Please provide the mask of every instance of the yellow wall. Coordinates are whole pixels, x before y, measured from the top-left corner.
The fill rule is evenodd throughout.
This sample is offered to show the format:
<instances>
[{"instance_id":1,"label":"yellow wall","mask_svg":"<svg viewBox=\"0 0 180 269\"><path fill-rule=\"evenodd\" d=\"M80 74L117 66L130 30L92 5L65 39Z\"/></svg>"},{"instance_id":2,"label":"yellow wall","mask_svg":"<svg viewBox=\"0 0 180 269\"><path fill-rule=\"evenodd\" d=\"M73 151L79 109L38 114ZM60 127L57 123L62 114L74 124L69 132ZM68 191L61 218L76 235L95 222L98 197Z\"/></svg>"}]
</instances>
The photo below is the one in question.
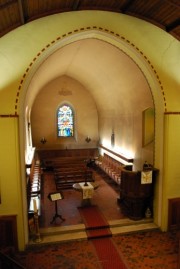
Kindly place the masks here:
<instances>
[{"instance_id":1,"label":"yellow wall","mask_svg":"<svg viewBox=\"0 0 180 269\"><path fill-rule=\"evenodd\" d=\"M162 214L163 216L167 216L168 206L168 199L180 197L180 171L179 167L180 153L180 145L179 141L180 133L180 113L178 114L173 114L165 115L165 130L164 151L164 162L165 164L164 168L163 187L163 207ZM162 225L163 227L167 227L167 223L168 221L166 217L164 217Z\"/></svg>"},{"instance_id":2,"label":"yellow wall","mask_svg":"<svg viewBox=\"0 0 180 269\"><path fill-rule=\"evenodd\" d=\"M177 99L173 97L179 93L179 76L178 71L180 50L179 42L169 35L160 29L146 22L142 24L141 20L125 15L108 12L94 11L85 11L81 12L72 12L46 17L32 22L13 31L1 38L0 45L1 54L0 59L1 64L0 69L1 77L0 86L2 105L0 108L0 113L7 113L7 111L14 111L14 104L16 97L16 93L24 74L31 63L37 64L38 60L32 60L38 57L38 53L45 55L50 47L57 45L58 38L69 37L76 33L74 31L80 32L81 27L85 31L87 26L91 30L95 25L99 31L99 27L108 30L120 35L120 39L123 47L123 42L129 41L131 48L131 44L141 52L150 59L150 63L154 67L163 82L165 89L165 93L168 97L167 104L169 108L178 109L178 104ZM122 40L121 37L125 38L125 41ZM128 50L128 47L124 48L124 50ZM111 40L112 44L116 41ZM6 88L6 93L3 92ZM45 47L45 51L42 51Z\"/></svg>"},{"instance_id":3,"label":"yellow wall","mask_svg":"<svg viewBox=\"0 0 180 269\"><path fill-rule=\"evenodd\" d=\"M23 215L23 211L25 204L23 206L21 189L22 187L22 180L24 180L20 173L19 145L18 126L18 117L9 117L7 118L0 118L0 153L1 151L0 158L0 186L1 194L0 215L16 215L17 217L18 235L19 247L21 250L24 246L25 241L24 240L24 228Z\"/></svg>"},{"instance_id":4,"label":"yellow wall","mask_svg":"<svg viewBox=\"0 0 180 269\"><path fill-rule=\"evenodd\" d=\"M70 12L52 16L34 21L9 33L0 40L0 107L0 115L14 114L17 113L23 118L22 109L25 92L24 85L28 77L38 64L38 60L46 57L50 48L57 45L59 41L58 36L62 39L64 34L67 38L74 35L77 28L77 33L85 31L87 26L91 31L95 25L100 32L100 28L109 30L115 33L110 41L114 43L114 36L119 35L120 46L139 62L139 63L145 71L145 61L149 67L149 71L157 80L158 87L153 89L157 105L160 94L164 101L164 107L160 110L173 111L180 111L180 96L179 85L180 78L179 74L180 66L180 45L178 41L158 28L147 23L123 14L114 14L110 12L88 11L82 12ZM22 217L22 208L21 199L23 199L23 195L21 195L21 182L25 180L23 175L20 171L19 143L18 122L18 118L0 117L0 166L1 176L0 174L2 202L0 206L0 214L17 214L18 218L18 237L20 250L24 248L24 243L27 243L27 236ZM180 124L179 116L166 116L164 132L165 138L164 144L165 150L165 160L161 154L157 152L156 159L156 164L164 163L164 170L160 172L163 187L162 192L163 196L162 207L160 210L163 214L162 223L159 224L164 231L167 227L167 198L180 197L179 180L179 171L178 162L180 153L178 142L180 132L179 128ZM156 147L158 148L161 138L160 136L156 138ZM159 212L156 212L156 221L158 224ZM162 112L158 113L157 117L162 117ZM162 94L156 92L160 87ZM76 35L75 39L83 38ZM148 57L149 63L144 56ZM85 30L80 30L83 26Z\"/></svg>"}]
</instances>

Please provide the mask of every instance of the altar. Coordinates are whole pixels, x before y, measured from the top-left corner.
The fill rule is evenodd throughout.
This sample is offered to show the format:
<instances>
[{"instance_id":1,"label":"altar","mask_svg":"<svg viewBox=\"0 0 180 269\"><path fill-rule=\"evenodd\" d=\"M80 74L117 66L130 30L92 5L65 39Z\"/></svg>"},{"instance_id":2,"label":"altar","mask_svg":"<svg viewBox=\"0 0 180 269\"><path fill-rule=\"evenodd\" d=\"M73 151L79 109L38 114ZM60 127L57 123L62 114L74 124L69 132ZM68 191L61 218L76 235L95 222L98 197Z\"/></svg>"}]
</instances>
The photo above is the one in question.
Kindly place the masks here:
<instances>
[{"instance_id":1,"label":"altar","mask_svg":"<svg viewBox=\"0 0 180 269\"><path fill-rule=\"evenodd\" d=\"M77 183L73 184L73 189L82 193L82 199L81 206L87 206L91 205L91 200L94 194L94 190L95 190L100 186L94 182L79 182L81 183Z\"/></svg>"}]
</instances>

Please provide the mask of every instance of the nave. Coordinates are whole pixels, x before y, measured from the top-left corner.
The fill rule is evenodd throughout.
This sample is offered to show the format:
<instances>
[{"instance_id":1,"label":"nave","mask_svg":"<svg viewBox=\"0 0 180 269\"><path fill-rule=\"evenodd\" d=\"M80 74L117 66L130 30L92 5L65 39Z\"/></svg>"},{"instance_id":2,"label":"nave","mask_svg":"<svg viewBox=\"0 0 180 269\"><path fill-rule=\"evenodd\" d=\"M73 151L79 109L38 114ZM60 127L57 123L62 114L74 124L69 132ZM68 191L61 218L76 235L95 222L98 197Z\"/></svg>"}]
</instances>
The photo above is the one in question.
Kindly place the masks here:
<instances>
[{"instance_id":1,"label":"nave","mask_svg":"<svg viewBox=\"0 0 180 269\"><path fill-rule=\"evenodd\" d=\"M141 228L133 231L134 226L138 226L138 221L135 221L136 225L128 224L129 229L124 231L122 226L120 232L112 234L112 242L121 258L122 266L117 268L109 249L107 257L100 259L95 249L94 242L98 240L89 240L85 237L74 237L71 227L84 225L77 207L81 206L82 198L82 194L72 189L63 190L62 192L64 199L58 201L58 213L61 214L65 221L58 219L52 224L50 223L54 214L54 204L48 198L48 193L56 191L56 188L53 173L44 173L43 177L42 186L43 191L41 204L40 231L50 231L54 230L55 232L46 236L44 232L42 236L42 241L39 243L31 242L25 251L16 255L15 259L28 269L50 269L54 268L73 269L100 269L109 268L105 265L110 263L112 269L154 269L159 268L170 269L177 269L178 261L178 243L176 231L165 233L152 226L143 227L143 220L140 226ZM116 202L119 197L119 186L115 184L103 172L95 171L95 179L99 186L92 199L92 205L97 205L109 222L125 221L128 219L122 213L119 204ZM106 245L107 238L101 238L99 241L103 250ZM63 237L63 231L67 234ZM61 233L58 235L58 228Z\"/></svg>"},{"instance_id":2,"label":"nave","mask_svg":"<svg viewBox=\"0 0 180 269\"><path fill-rule=\"evenodd\" d=\"M164 233L151 224L154 223L145 223L145 219L140 222L128 220L121 211L120 204L116 201L119 197L119 186L112 181L108 176L96 169L95 174L95 180L99 186L95 192L91 202L99 208L109 223L116 223L115 229L111 228L112 234L111 240L121 258L122 266L117 268L113 257L109 252L106 238L100 238L99 241L103 252L105 247L109 254L101 260L95 249L94 243L97 239L88 240L86 236L81 236L86 232L80 232L80 228L78 228L77 236L74 236L72 227L81 227L84 225L78 209L82 201L82 193L72 189L61 190L64 199L58 201L58 212L66 221L61 221L58 217L53 224L51 222L55 212L54 203L50 201L48 197L49 193L56 191L56 187L53 172L43 172L42 179L41 211L40 222L41 242L30 241L25 251L14 254L13 258L27 269L50 269L54 268L73 269L103 269L108 267L105 265L110 263L112 269L154 269L159 268L170 269L177 269L178 261L178 237L176 231ZM117 221L127 223L127 227L118 227ZM136 229L133 227L138 227L138 223L140 227Z\"/></svg>"},{"instance_id":3,"label":"nave","mask_svg":"<svg viewBox=\"0 0 180 269\"><path fill-rule=\"evenodd\" d=\"M40 235L42 244L45 243L69 241L83 239L87 239L85 230L85 226L79 212L78 207L81 207L83 201L81 192L77 191L72 188L68 189L64 189L60 191L64 199L57 201L57 210L56 212L55 202L48 198L50 193L57 192L54 175L53 171L45 171L42 176L41 185L41 207L39 219ZM101 170L97 168L93 171L95 181L98 187L95 191L91 200L91 205L97 206L104 216L109 224L112 234L120 234L130 232L135 232L145 230L157 229L157 226L153 222L152 218L148 219L144 218L140 220L133 220L124 215L119 202L120 194L120 186L116 183L106 174ZM33 228L30 234L30 240L29 245L34 244L36 236ZM63 218L58 217L54 219L56 213ZM65 219L63 222L61 218Z\"/></svg>"},{"instance_id":4,"label":"nave","mask_svg":"<svg viewBox=\"0 0 180 269\"><path fill-rule=\"evenodd\" d=\"M78 211L78 207L81 206L82 198L82 193L81 193L73 189L74 188L61 190L64 199L58 201L58 212L66 221L61 221L58 217L52 225L51 223L52 219L55 212L55 207L54 202L51 202L48 198L49 193L57 191L54 179L53 173L49 172L45 172L42 177L42 191L41 206L40 227L44 228L45 227L61 226L65 226L81 224L82 220ZM97 205L104 215L107 220L119 220L125 218L117 201L119 197L119 186L115 183L106 175L102 172L98 171L94 171L95 182L100 186L94 191L93 197L91 200L92 205Z\"/></svg>"}]
</instances>

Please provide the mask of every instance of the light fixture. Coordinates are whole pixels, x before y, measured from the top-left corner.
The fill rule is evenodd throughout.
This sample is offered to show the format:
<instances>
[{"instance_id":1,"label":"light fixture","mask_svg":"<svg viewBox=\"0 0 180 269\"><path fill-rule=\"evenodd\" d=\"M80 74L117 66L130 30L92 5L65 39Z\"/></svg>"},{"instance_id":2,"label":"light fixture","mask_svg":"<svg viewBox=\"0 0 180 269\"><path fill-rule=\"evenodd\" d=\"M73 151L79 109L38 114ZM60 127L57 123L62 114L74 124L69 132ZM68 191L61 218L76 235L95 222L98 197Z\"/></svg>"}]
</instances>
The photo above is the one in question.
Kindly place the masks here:
<instances>
[{"instance_id":1,"label":"light fixture","mask_svg":"<svg viewBox=\"0 0 180 269\"><path fill-rule=\"evenodd\" d=\"M115 141L115 136L114 131L112 131L111 138L111 147L114 147Z\"/></svg>"},{"instance_id":2,"label":"light fixture","mask_svg":"<svg viewBox=\"0 0 180 269\"><path fill-rule=\"evenodd\" d=\"M30 130L31 124L32 123L28 122L28 132Z\"/></svg>"},{"instance_id":3,"label":"light fixture","mask_svg":"<svg viewBox=\"0 0 180 269\"><path fill-rule=\"evenodd\" d=\"M88 135L85 140L88 144L91 140L91 139Z\"/></svg>"},{"instance_id":4,"label":"light fixture","mask_svg":"<svg viewBox=\"0 0 180 269\"><path fill-rule=\"evenodd\" d=\"M44 138L46 137L42 137L40 141L43 145L44 144L48 141Z\"/></svg>"}]
</instances>

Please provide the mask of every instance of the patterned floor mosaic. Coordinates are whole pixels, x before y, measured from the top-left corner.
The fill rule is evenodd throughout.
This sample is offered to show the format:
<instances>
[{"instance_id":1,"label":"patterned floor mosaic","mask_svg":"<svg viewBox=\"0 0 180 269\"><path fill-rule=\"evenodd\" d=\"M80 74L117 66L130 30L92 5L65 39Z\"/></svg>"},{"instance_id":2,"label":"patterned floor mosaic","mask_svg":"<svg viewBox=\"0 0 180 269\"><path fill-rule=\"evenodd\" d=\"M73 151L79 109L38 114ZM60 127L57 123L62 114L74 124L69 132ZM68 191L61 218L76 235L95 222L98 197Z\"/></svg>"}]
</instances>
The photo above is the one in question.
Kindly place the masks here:
<instances>
[{"instance_id":1,"label":"patterned floor mosaic","mask_svg":"<svg viewBox=\"0 0 180 269\"><path fill-rule=\"evenodd\" d=\"M128 269L177 269L178 249L178 242L176 233L165 233L158 231L150 231L152 232L131 233L131 234L112 236L113 240L125 263ZM16 259L28 269L101 269L101 262L98 258L96 251L91 240L84 240L80 241L77 241L47 245L38 245L30 248L25 252L18 255ZM121 269L119 268L109 268L112 269Z\"/></svg>"}]
</instances>

